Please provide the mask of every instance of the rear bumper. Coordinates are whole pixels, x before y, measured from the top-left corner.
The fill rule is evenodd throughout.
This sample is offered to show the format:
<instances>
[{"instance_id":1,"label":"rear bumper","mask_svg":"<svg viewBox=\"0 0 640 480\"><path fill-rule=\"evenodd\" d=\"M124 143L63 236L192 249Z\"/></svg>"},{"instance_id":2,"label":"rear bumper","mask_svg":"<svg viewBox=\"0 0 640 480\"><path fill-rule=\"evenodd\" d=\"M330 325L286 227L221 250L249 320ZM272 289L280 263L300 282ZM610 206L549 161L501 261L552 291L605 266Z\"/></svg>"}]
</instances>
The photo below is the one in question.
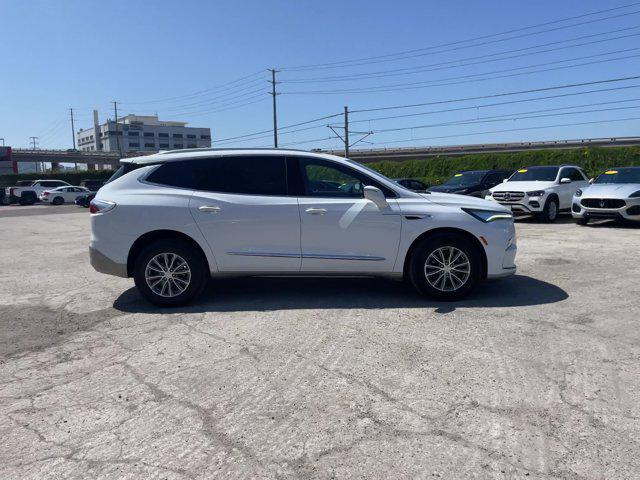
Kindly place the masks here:
<instances>
[{"instance_id":1,"label":"rear bumper","mask_svg":"<svg viewBox=\"0 0 640 480\"><path fill-rule=\"evenodd\" d=\"M115 262L104 255L94 248L90 247L89 249L90 263L95 270L101 273L127 278L127 265Z\"/></svg>"}]
</instances>

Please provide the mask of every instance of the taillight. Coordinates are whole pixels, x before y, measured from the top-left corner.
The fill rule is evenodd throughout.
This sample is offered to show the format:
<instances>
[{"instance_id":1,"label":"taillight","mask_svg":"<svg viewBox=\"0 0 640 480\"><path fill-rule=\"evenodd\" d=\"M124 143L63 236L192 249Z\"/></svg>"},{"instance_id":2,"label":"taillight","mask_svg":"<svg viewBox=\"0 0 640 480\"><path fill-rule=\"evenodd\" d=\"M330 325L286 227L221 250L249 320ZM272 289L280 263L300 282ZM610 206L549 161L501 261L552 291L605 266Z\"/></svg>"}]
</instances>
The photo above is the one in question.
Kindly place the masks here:
<instances>
[{"instance_id":1,"label":"taillight","mask_svg":"<svg viewBox=\"0 0 640 480\"><path fill-rule=\"evenodd\" d=\"M43 193L43 197L44 195L45 197L50 195L50 192L48 191L44 191Z\"/></svg>"},{"instance_id":2,"label":"taillight","mask_svg":"<svg viewBox=\"0 0 640 480\"><path fill-rule=\"evenodd\" d=\"M9 195L12 196L14 195L15 188L10 188L9 191Z\"/></svg>"},{"instance_id":3,"label":"taillight","mask_svg":"<svg viewBox=\"0 0 640 480\"><path fill-rule=\"evenodd\" d=\"M96 200L95 198L90 202L90 206L89 210L91 214L105 213L111 210L116 206L115 202L106 201L102 200Z\"/></svg>"}]
</instances>

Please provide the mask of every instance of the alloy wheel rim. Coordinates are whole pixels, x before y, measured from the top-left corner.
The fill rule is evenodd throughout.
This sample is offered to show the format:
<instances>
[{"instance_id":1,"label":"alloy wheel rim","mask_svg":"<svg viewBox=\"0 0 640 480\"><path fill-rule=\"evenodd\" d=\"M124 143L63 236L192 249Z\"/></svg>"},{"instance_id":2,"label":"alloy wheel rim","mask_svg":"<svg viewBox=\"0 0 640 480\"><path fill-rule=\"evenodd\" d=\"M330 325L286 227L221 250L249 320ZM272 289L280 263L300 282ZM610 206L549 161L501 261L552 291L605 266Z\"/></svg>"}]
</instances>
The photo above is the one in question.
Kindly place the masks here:
<instances>
[{"instance_id":1,"label":"alloy wheel rim","mask_svg":"<svg viewBox=\"0 0 640 480\"><path fill-rule=\"evenodd\" d=\"M555 203L555 202L552 201L549 206L549 218L554 220L557 215L557 207Z\"/></svg>"},{"instance_id":2,"label":"alloy wheel rim","mask_svg":"<svg viewBox=\"0 0 640 480\"><path fill-rule=\"evenodd\" d=\"M471 266L468 256L461 250L452 246L444 246L433 251L427 258L424 268L424 274L428 284L437 290L444 292L453 292L458 290L467 283L471 273Z\"/></svg>"},{"instance_id":3,"label":"alloy wheel rim","mask_svg":"<svg viewBox=\"0 0 640 480\"><path fill-rule=\"evenodd\" d=\"M175 297L183 293L189 287L191 278L191 271L187 262L180 256L174 253L160 253L149 260L145 269L145 281L153 293L166 298L170 298Z\"/></svg>"}]
</instances>

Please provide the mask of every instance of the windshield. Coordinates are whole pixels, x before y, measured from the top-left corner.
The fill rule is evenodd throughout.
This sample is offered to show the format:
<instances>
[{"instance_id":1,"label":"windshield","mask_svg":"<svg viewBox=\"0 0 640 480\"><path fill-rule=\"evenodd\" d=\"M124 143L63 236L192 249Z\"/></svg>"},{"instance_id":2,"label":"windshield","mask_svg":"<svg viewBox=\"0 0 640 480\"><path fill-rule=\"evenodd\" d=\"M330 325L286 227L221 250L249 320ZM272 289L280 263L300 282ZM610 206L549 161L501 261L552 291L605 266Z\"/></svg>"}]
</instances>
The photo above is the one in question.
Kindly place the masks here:
<instances>
[{"instance_id":1,"label":"windshield","mask_svg":"<svg viewBox=\"0 0 640 480\"><path fill-rule=\"evenodd\" d=\"M609 170L598 176L594 182L594 184L617 184L640 183L640 167L630 168L620 168Z\"/></svg>"},{"instance_id":2,"label":"windshield","mask_svg":"<svg viewBox=\"0 0 640 480\"><path fill-rule=\"evenodd\" d=\"M461 172L455 174L444 183L444 185L472 185L480 183L485 174L485 171L469 171L467 172Z\"/></svg>"},{"instance_id":3,"label":"windshield","mask_svg":"<svg viewBox=\"0 0 640 480\"><path fill-rule=\"evenodd\" d=\"M509 178L508 182L517 181L555 181L558 173L559 167L545 166L537 166L533 167L523 168L518 170Z\"/></svg>"}]
</instances>

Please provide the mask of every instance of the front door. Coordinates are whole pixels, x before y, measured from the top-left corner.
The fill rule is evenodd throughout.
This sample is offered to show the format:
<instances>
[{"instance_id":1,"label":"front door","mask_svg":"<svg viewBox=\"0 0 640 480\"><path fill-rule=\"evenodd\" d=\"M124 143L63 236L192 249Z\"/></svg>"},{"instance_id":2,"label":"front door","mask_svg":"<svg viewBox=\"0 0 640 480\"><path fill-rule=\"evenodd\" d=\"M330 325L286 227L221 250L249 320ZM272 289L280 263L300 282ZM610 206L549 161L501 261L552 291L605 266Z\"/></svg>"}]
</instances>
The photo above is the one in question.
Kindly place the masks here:
<instances>
[{"instance_id":1,"label":"front door","mask_svg":"<svg viewBox=\"0 0 640 480\"><path fill-rule=\"evenodd\" d=\"M586 179L578 169L573 167L563 167L560 173L558 180L559 181L563 178L569 178L572 182L559 185L559 195L560 203L559 208L564 210L571 208L572 199L576 191L581 188L584 188L589 185L588 181Z\"/></svg>"},{"instance_id":2,"label":"front door","mask_svg":"<svg viewBox=\"0 0 640 480\"><path fill-rule=\"evenodd\" d=\"M220 272L299 272L301 262L300 239L300 221L296 196L287 196L285 157L265 154L264 156L227 156L203 160L203 168L198 171L200 185L204 187L195 191L190 201L191 212L214 254Z\"/></svg>"},{"instance_id":3,"label":"front door","mask_svg":"<svg viewBox=\"0 0 640 480\"><path fill-rule=\"evenodd\" d=\"M303 195L298 199L301 223L302 272L362 273L391 272L395 263L400 238L401 220L399 209L391 191L354 169L329 161L313 158L298 158L298 163L302 181ZM372 185L382 189L386 194L389 207L382 210L362 196L364 185Z\"/></svg>"}]
</instances>

